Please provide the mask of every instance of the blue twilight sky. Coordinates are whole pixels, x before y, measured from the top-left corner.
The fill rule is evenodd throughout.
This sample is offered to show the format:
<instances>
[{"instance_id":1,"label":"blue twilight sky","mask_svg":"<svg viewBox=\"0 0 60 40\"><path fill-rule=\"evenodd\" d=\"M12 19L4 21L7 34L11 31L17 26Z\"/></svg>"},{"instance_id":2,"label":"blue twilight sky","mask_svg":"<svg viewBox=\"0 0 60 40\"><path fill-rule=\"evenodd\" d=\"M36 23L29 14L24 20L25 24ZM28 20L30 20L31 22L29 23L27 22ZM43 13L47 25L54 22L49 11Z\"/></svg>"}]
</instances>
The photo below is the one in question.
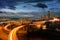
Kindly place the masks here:
<instances>
[{"instance_id":1,"label":"blue twilight sky","mask_svg":"<svg viewBox=\"0 0 60 40\"><path fill-rule=\"evenodd\" d=\"M36 7L35 5L37 5L39 3L45 4L47 6L47 8L45 8L45 11L49 11L49 10L52 10L54 8L54 11L57 12L60 10L60 0L0 0L0 11L2 11L2 12L12 12L15 13L15 15L13 15L10 13L12 16L16 16L17 15L19 16L19 14L18 14L19 12L26 12L29 13L29 12L43 12L43 9L41 7ZM29 14L29 15L23 15L23 16L28 16L33 14ZM2 15L3 16L7 14L0 14L0 16ZM16 14L17 13L17 14ZM43 13L44 14L44 13Z\"/></svg>"}]
</instances>

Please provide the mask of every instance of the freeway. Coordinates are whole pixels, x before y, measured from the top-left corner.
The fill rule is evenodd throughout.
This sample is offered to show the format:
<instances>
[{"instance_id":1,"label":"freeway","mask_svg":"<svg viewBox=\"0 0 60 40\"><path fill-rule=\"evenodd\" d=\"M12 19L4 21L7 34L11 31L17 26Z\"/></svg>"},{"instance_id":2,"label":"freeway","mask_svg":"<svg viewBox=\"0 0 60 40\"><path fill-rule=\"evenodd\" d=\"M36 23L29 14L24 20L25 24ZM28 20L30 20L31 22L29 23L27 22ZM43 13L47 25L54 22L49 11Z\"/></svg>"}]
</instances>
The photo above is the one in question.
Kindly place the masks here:
<instances>
[{"instance_id":1,"label":"freeway","mask_svg":"<svg viewBox=\"0 0 60 40\"><path fill-rule=\"evenodd\" d=\"M4 27L4 31L5 30L9 32L12 31L7 28L7 27L11 25L10 23L8 24Z\"/></svg>"},{"instance_id":2,"label":"freeway","mask_svg":"<svg viewBox=\"0 0 60 40\"><path fill-rule=\"evenodd\" d=\"M9 33L9 37L8 40L18 40L16 33L20 28L24 27L24 25L20 26L19 26L15 28Z\"/></svg>"},{"instance_id":3,"label":"freeway","mask_svg":"<svg viewBox=\"0 0 60 40\"><path fill-rule=\"evenodd\" d=\"M15 24L20 25L22 25L18 22L14 21L8 21L4 22L0 22L0 24L5 23L7 23L6 27L5 25L3 29L8 32L12 31L8 29L9 26L13 24L17 25Z\"/></svg>"},{"instance_id":4,"label":"freeway","mask_svg":"<svg viewBox=\"0 0 60 40\"><path fill-rule=\"evenodd\" d=\"M8 40L18 40L17 35L16 34L19 29L25 27L23 25L21 26L19 26L13 29L12 30L9 34L9 36ZM41 28L39 27L47 21L41 21L39 22L34 22L33 24L37 26L39 28ZM5 30L10 31L7 27L11 25L12 24L7 24L4 28ZM59 19L55 18L52 20L48 20L53 22L56 21L60 21ZM46 29L46 27L47 26L43 25L43 29ZM11 22L18 24L15 22L15 21L8 21ZM0 34L2 34L3 33L1 29L1 33ZM5 23L3 22L0 23L0 24L3 23ZM4 22L6 23L8 23L8 22ZM5 36L7 35L5 34L4 34ZM5 40L5 39L4 38L4 40ZM7 39L6 38L6 40L7 40Z\"/></svg>"},{"instance_id":5,"label":"freeway","mask_svg":"<svg viewBox=\"0 0 60 40\"><path fill-rule=\"evenodd\" d=\"M10 23L20 23L16 21L1 21L0 24L12 22Z\"/></svg>"},{"instance_id":6,"label":"freeway","mask_svg":"<svg viewBox=\"0 0 60 40\"><path fill-rule=\"evenodd\" d=\"M9 40L7 39L8 35L9 34L7 34L3 31L3 27L1 25L0 28L0 38L3 40Z\"/></svg>"}]
</instances>

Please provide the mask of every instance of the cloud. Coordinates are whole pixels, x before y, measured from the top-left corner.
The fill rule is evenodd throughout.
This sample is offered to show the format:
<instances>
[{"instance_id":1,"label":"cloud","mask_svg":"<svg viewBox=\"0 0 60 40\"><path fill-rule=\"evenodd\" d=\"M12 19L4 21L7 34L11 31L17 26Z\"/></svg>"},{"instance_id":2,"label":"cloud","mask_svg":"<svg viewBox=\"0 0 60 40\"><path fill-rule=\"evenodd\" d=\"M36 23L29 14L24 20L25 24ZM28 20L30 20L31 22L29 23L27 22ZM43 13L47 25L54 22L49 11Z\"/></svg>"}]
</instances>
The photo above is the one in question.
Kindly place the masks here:
<instances>
[{"instance_id":1,"label":"cloud","mask_svg":"<svg viewBox=\"0 0 60 40\"><path fill-rule=\"evenodd\" d=\"M0 11L4 12L8 12L17 13L18 11L10 9L3 9L5 8L1 9Z\"/></svg>"},{"instance_id":2,"label":"cloud","mask_svg":"<svg viewBox=\"0 0 60 40\"><path fill-rule=\"evenodd\" d=\"M20 12L20 10L16 10L8 9L2 9L0 10L1 14L0 12L0 17L34 17L34 15L27 13L26 13L21 10L23 12Z\"/></svg>"},{"instance_id":3,"label":"cloud","mask_svg":"<svg viewBox=\"0 0 60 40\"><path fill-rule=\"evenodd\" d=\"M8 7L10 9L15 9L15 7L16 3L14 2L4 1L0 1L0 8L4 8Z\"/></svg>"},{"instance_id":4,"label":"cloud","mask_svg":"<svg viewBox=\"0 0 60 40\"><path fill-rule=\"evenodd\" d=\"M48 8L48 6L46 4L38 3L35 5L34 4L35 7L44 8Z\"/></svg>"},{"instance_id":5,"label":"cloud","mask_svg":"<svg viewBox=\"0 0 60 40\"><path fill-rule=\"evenodd\" d=\"M15 5L17 5L19 1L20 2L37 2L48 1L53 1L51 0L0 0L0 8L4 8L8 7L10 9L15 9L16 8Z\"/></svg>"},{"instance_id":6,"label":"cloud","mask_svg":"<svg viewBox=\"0 0 60 40\"><path fill-rule=\"evenodd\" d=\"M8 14L2 13L4 14L0 14L0 17L34 17L34 15L30 14L24 14L26 15L20 14L22 15L18 14L10 14L12 13Z\"/></svg>"}]
</instances>

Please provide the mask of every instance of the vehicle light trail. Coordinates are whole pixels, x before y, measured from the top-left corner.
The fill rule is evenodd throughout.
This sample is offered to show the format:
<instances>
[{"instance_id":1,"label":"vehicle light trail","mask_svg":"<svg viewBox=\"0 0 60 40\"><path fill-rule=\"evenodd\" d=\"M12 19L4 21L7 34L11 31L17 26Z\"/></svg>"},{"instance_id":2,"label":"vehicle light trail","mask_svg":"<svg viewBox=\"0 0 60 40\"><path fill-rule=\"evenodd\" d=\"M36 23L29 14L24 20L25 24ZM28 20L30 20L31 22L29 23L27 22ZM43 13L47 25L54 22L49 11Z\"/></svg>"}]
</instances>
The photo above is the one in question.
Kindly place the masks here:
<instances>
[{"instance_id":1,"label":"vehicle light trail","mask_svg":"<svg viewBox=\"0 0 60 40\"><path fill-rule=\"evenodd\" d=\"M42 27L41 26L47 21L40 21L32 23L35 24L38 29Z\"/></svg>"},{"instance_id":2,"label":"vehicle light trail","mask_svg":"<svg viewBox=\"0 0 60 40\"><path fill-rule=\"evenodd\" d=\"M4 31L5 30L9 32L12 31L8 29L9 26L13 24L9 23L4 27ZM18 22L10 21L13 22L14 25L14 23L20 25Z\"/></svg>"},{"instance_id":3,"label":"vehicle light trail","mask_svg":"<svg viewBox=\"0 0 60 40\"><path fill-rule=\"evenodd\" d=\"M44 26L43 24L42 29L45 30L47 29L45 24Z\"/></svg>"},{"instance_id":4,"label":"vehicle light trail","mask_svg":"<svg viewBox=\"0 0 60 40\"><path fill-rule=\"evenodd\" d=\"M54 20L48 20L52 22L59 21L60 21L60 19L56 18L52 19Z\"/></svg>"},{"instance_id":5,"label":"vehicle light trail","mask_svg":"<svg viewBox=\"0 0 60 40\"><path fill-rule=\"evenodd\" d=\"M11 25L9 22L4 28L4 30L5 30L9 32L10 31L7 27Z\"/></svg>"},{"instance_id":6,"label":"vehicle light trail","mask_svg":"<svg viewBox=\"0 0 60 40\"><path fill-rule=\"evenodd\" d=\"M16 33L20 28L25 27L23 25L18 27L17 27L12 30L9 34L9 39L7 40L18 40L17 35L16 37Z\"/></svg>"}]
</instances>

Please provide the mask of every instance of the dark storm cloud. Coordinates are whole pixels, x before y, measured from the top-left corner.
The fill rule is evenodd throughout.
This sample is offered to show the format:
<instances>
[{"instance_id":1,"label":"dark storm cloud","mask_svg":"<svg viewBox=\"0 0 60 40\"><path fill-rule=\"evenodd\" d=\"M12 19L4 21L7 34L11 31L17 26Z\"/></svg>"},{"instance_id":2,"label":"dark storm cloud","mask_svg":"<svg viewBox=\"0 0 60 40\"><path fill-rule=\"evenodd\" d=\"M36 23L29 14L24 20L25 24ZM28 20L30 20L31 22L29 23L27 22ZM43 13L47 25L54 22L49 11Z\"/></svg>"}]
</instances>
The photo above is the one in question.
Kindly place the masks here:
<instances>
[{"instance_id":1,"label":"dark storm cloud","mask_svg":"<svg viewBox=\"0 0 60 40\"><path fill-rule=\"evenodd\" d=\"M57 0L59 1L60 1L60 0Z\"/></svg>"},{"instance_id":2,"label":"dark storm cloud","mask_svg":"<svg viewBox=\"0 0 60 40\"><path fill-rule=\"evenodd\" d=\"M35 7L44 8L42 9L47 8L49 7L45 4L39 3L38 3L35 5L33 6Z\"/></svg>"},{"instance_id":3,"label":"dark storm cloud","mask_svg":"<svg viewBox=\"0 0 60 40\"><path fill-rule=\"evenodd\" d=\"M52 0L22 0L20 1L29 2L38 2L49 1L54 1Z\"/></svg>"},{"instance_id":4,"label":"dark storm cloud","mask_svg":"<svg viewBox=\"0 0 60 40\"><path fill-rule=\"evenodd\" d=\"M16 6L18 2L37 2L48 1L53 1L51 0L0 0L0 8L5 8L6 6L10 9L15 9L15 4Z\"/></svg>"},{"instance_id":5,"label":"dark storm cloud","mask_svg":"<svg viewBox=\"0 0 60 40\"><path fill-rule=\"evenodd\" d=\"M11 9L15 9L15 7L14 7L16 4L16 2L11 1L13 2L8 1L4 1L6 0L2 1L4 0L0 1L0 8L5 8L6 6L10 8Z\"/></svg>"}]
</instances>

